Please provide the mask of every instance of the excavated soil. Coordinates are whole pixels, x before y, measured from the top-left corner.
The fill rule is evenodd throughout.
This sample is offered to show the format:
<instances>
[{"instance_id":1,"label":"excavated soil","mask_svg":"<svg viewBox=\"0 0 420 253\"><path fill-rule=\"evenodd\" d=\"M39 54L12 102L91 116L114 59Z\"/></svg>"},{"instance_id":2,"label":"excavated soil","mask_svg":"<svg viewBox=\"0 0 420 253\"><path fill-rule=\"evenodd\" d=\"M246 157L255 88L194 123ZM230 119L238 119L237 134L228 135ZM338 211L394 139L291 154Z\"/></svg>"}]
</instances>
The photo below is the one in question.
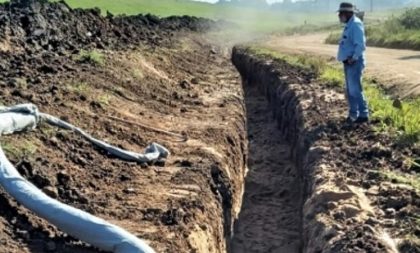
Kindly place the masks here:
<instances>
[{"instance_id":1,"label":"excavated soil","mask_svg":"<svg viewBox=\"0 0 420 253\"><path fill-rule=\"evenodd\" d=\"M1 38L0 77L0 103L7 105L32 102L43 111L60 117L113 144L129 150L140 151L150 142L156 141L169 148L172 154L168 160L152 164L137 164L119 160L97 149L78 135L42 124L36 131L10 136L2 136L0 142L12 162L24 177L51 196L65 203L89 212L124 228L147 241L158 252L224 252L241 203L247 148L242 90L239 75L221 49L211 45L197 32L209 29L213 22L189 17L158 19L152 16L122 17L101 17L96 10L72 10L64 4L36 4L22 7L19 3L9 6L5 4L0 5L0 19L9 21L0 23ZM99 252L90 246L64 233L37 217L0 190L0 252ZM104 57L102 63L80 58L79 51L94 49ZM170 131L188 136L188 141L133 124L127 121ZM107 116L115 116L128 122L115 121Z\"/></svg>"},{"instance_id":2,"label":"excavated soil","mask_svg":"<svg viewBox=\"0 0 420 253\"><path fill-rule=\"evenodd\" d=\"M418 214L420 210L419 194L414 188L387 180L379 171L384 168L418 173L417 168L401 162L407 157L420 156L419 149L398 146L391 137L378 133L375 123L350 129L343 127L346 104L341 91L328 88L317 82L314 73L291 66L284 62L258 56L243 48L234 48L233 63L225 50L206 38L203 33L220 25L208 20L189 17L175 17L160 19L151 15L127 17L101 16L98 10L73 10L63 3L41 3L37 1L12 1L12 5L0 3L0 103L7 105L30 102L36 104L44 112L58 116L121 148L140 151L150 142L158 142L169 148L172 154L167 160L151 164L139 164L122 161L99 150L77 135L42 124L33 132L1 137L0 142L12 162L23 176L52 197L105 219L122 227L148 242L157 252L241 253L268 252L282 253L395 252L395 244L399 244L402 253L419 252L419 247L408 236L419 237ZM0 252L63 252L86 253L99 251L36 217L0 189ZM79 56L93 49L103 57L101 61ZM187 136L188 140L156 131L154 127Z\"/></svg>"}]
</instances>

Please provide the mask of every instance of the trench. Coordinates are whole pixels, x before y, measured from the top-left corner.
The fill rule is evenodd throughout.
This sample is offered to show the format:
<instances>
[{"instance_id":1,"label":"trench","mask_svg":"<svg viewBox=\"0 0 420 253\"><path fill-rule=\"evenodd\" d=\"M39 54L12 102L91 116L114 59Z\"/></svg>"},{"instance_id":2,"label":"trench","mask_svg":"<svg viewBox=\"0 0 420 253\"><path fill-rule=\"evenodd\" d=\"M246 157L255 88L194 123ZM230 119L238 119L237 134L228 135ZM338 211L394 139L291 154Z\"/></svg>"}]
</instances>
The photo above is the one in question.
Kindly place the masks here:
<instances>
[{"instance_id":1,"label":"trench","mask_svg":"<svg viewBox=\"0 0 420 253\"><path fill-rule=\"evenodd\" d=\"M277 129L266 99L253 87L244 87L246 94L246 106L248 122L249 155L248 164L249 171L245 183L245 190L242 208L239 218L236 223L231 253L258 252L296 253L300 251L301 240L300 231L300 198L301 192L299 179L296 168L291 158L291 148Z\"/></svg>"},{"instance_id":2,"label":"trench","mask_svg":"<svg viewBox=\"0 0 420 253\"><path fill-rule=\"evenodd\" d=\"M280 80L276 74L271 73L255 62L246 54L235 48L233 54L233 62L242 76L245 98L248 141L248 171L245 181L245 188L241 210L238 218L235 222L233 235L230 245L229 253L297 253L302 252L303 247L302 224L302 209L304 186L304 182L301 171L303 152L301 152L299 127L302 123L299 111L292 107L298 107L294 94L289 92L286 85Z\"/></svg>"}]
</instances>

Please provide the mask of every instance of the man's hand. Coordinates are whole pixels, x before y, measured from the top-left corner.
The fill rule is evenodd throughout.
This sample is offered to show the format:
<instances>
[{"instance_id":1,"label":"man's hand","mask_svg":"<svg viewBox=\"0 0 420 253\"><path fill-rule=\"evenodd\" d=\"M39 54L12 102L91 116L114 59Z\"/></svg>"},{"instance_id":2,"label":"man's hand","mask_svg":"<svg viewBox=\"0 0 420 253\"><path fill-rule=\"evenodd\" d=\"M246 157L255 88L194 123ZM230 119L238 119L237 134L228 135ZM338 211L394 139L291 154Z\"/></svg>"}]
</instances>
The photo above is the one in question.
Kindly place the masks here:
<instances>
[{"instance_id":1,"label":"man's hand","mask_svg":"<svg viewBox=\"0 0 420 253\"><path fill-rule=\"evenodd\" d=\"M348 58L348 59L344 61L344 64L352 65L353 64L357 61L355 60L351 57Z\"/></svg>"}]
</instances>

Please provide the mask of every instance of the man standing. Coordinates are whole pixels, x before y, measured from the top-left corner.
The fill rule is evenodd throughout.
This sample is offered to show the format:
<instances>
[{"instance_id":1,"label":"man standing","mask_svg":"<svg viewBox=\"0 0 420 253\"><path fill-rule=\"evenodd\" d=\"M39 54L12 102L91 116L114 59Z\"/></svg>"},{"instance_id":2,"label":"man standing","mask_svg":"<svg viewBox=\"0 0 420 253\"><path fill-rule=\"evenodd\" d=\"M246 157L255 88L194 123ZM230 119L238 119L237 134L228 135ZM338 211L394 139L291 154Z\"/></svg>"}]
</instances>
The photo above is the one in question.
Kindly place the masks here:
<instances>
[{"instance_id":1,"label":"man standing","mask_svg":"<svg viewBox=\"0 0 420 253\"><path fill-rule=\"evenodd\" d=\"M363 23L355 14L355 7L350 3L341 3L339 11L338 9L340 22L346 24L342 36L339 47L339 50L337 59L344 64L347 98L349 106L349 114L346 122L350 124L357 123L364 123L369 121L369 111L366 99L363 93L362 80L362 76L365 66L365 60L366 40Z\"/></svg>"}]
</instances>

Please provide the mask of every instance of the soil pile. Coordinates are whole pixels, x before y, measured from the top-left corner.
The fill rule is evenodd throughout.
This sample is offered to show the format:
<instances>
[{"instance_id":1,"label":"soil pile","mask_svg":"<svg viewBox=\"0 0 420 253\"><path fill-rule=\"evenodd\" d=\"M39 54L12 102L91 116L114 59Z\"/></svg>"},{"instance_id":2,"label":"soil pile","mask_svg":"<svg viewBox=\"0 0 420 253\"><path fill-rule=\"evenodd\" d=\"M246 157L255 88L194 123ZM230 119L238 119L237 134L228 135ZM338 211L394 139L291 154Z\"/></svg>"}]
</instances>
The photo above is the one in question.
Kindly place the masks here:
<instances>
[{"instance_id":1,"label":"soil pile","mask_svg":"<svg viewBox=\"0 0 420 253\"><path fill-rule=\"evenodd\" d=\"M46 3L39 1L14 1L0 5L0 103L7 105L31 102L37 105L42 111L62 118L115 145L129 150L140 151L149 143L155 141L169 148L172 155L165 163L149 164L128 163L115 158L95 148L77 135L43 125L33 132L1 137L0 141L9 158L23 176L52 197L62 202L89 212L124 228L147 241L158 252L225 252L233 221L239 210L244 174L246 150L245 124L239 76L227 57L216 47L194 32L210 29L216 23L203 19L187 17L175 17L160 19L150 15L127 17L102 17L97 10L73 10L63 3ZM60 231L32 214L0 190L0 252L61 252L82 253L99 251ZM186 142L135 124L112 120L107 116L114 116L129 121L189 135ZM81 52L89 53L94 51L101 61L81 60Z\"/></svg>"},{"instance_id":2,"label":"soil pile","mask_svg":"<svg viewBox=\"0 0 420 253\"><path fill-rule=\"evenodd\" d=\"M7 40L14 46L20 46L29 52L42 50L60 52L88 47L103 49L108 48L124 48L144 42L155 45L168 44L175 31L185 30L190 31L207 31L216 26L216 22L201 18L185 16L181 17L160 18L153 15L140 15L127 17L123 16L114 17L110 14L102 16L99 8L89 10L77 9L72 9L64 2L49 3L44 1L22 0L16 0L9 3L0 4L0 40Z\"/></svg>"}]
</instances>

